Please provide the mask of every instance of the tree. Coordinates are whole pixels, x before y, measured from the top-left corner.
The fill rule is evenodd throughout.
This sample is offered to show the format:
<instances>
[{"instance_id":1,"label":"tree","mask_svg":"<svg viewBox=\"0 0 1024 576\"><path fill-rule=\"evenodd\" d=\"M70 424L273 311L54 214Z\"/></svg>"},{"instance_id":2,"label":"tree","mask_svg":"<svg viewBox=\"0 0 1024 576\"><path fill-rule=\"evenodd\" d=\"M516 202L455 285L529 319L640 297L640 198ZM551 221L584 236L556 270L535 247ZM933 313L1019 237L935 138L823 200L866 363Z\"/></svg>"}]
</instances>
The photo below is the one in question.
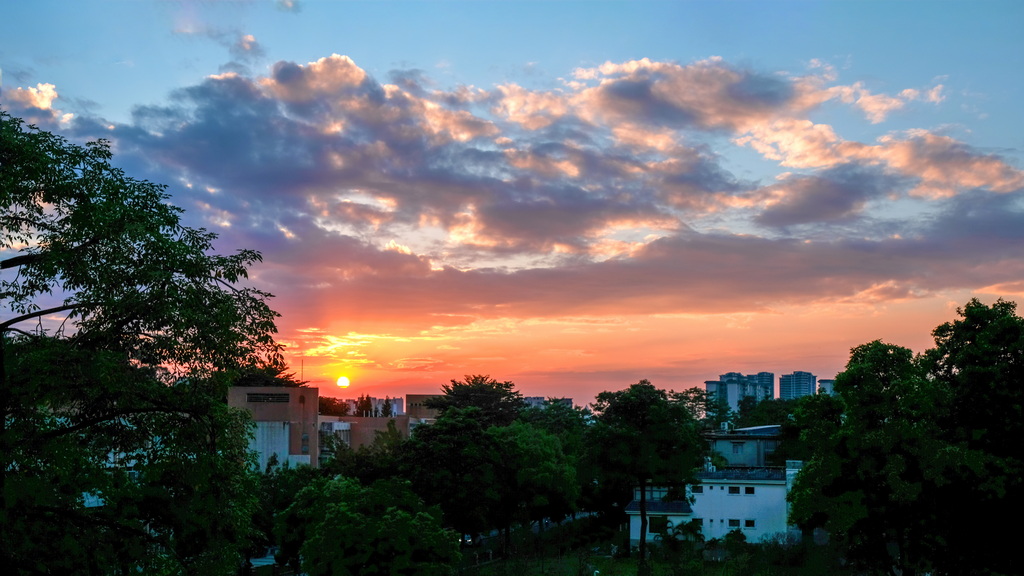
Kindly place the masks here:
<instances>
[{"instance_id":1,"label":"tree","mask_svg":"<svg viewBox=\"0 0 1024 576\"><path fill-rule=\"evenodd\" d=\"M819 424L816 432L828 432L815 439L818 448L798 477L792 496L794 517L800 524L825 526L848 552L852 561L870 569L908 574L931 570L928 550L935 528L931 521L939 506L930 480L929 457L942 449L934 418L941 402L934 387L909 349L875 341L853 349L845 371L837 376L835 386L845 408L841 417L832 426Z\"/></svg>"},{"instance_id":2,"label":"tree","mask_svg":"<svg viewBox=\"0 0 1024 576\"><path fill-rule=\"evenodd\" d=\"M283 528L290 519L304 537L300 545L302 570L312 576L351 576L363 574L389 574L407 576L439 576L448 574L459 559L458 535L441 527L438 510L425 507L406 482L380 481L364 487L357 480L338 477L330 480L323 480L304 489L297 497L297 501L282 514Z\"/></svg>"},{"instance_id":3,"label":"tree","mask_svg":"<svg viewBox=\"0 0 1024 576\"><path fill-rule=\"evenodd\" d=\"M892 573L1007 574L1020 572L1013 535L1003 530L978 530L975 519L997 517L1021 506L1024 465L1017 443L1024 426L1020 419L1024 373L1024 320L1016 315L1014 303L999 301L989 307L974 299L957 312L961 318L933 330L936 346L916 357L907 349L876 341L853 349L846 370L835 379L837 398L821 396L799 405L794 418L806 426L800 436L814 449L791 494L793 518L804 527L825 527L850 561L875 571Z\"/></svg>"},{"instance_id":4,"label":"tree","mask_svg":"<svg viewBox=\"0 0 1024 576\"><path fill-rule=\"evenodd\" d=\"M324 396L319 396L319 414L329 416L348 416L350 408L350 404L346 401L336 398Z\"/></svg>"},{"instance_id":5,"label":"tree","mask_svg":"<svg viewBox=\"0 0 1024 576\"><path fill-rule=\"evenodd\" d=\"M700 465L706 449L698 433L698 425L682 402L671 400L665 391L655 388L648 380L642 380L625 390L599 393L593 408L598 420L591 430L590 445L600 467L602 479L614 481L624 479L638 488L641 524L639 551L641 573L646 569L647 493L650 486L657 485L681 488L686 483L692 481L694 472Z\"/></svg>"},{"instance_id":6,"label":"tree","mask_svg":"<svg viewBox=\"0 0 1024 576\"><path fill-rule=\"evenodd\" d=\"M982 531L971 525L974 518L997 518L1024 505L1024 460L1018 443L1024 432L1024 319L1017 315L1016 303L1000 300L989 306L974 298L958 311L959 319L941 325L934 330L935 347L925 352L923 362L930 379L938 384L946 407L933 416L943 431L944 449L933 454L940 503L956 498L957 507L939 506L937 522L942 528L942 541L935 543L935 563L942 572L953 574L1018 573L1021 568L1016 540L1010 530Z\"/></svg>"},{"instance_id":7,"label":"tree","mask_svg":"<svg viewBox=\"0 0 1024 576\"><path fill-rule=\"evenodd\" d=\"M760 400L751 396L741 397L735 424L739 428L770 425L780 425L787 421L795 408L795 400L769 398Z\"/></svg>"},{"instance_id":8,"label":"tree","mask_svg":"<svg viewBox=\"0 0 1024 576\"><path fill-rule=\"evenodd\" d=\"M524 408L520 413L520 420L548 433L556 437L561 445L561 451L567 460L569 465L575 472L578 498L575 507L562 510L550 509L546 516L555 521L560 521L568 514L574 513L576 509L586 503L595 501L594 481L596 477L596 470L586 457L586 432L592 415L589 409L573 406L555 399L548 399L542 406Z\"/></svg>"},{"instance_id":9,"label":"tree","mask_svg":"<svg viewBox=\"0 0 1024 576\"><path fill-rule=\"evenodd\" d=\"M496 502L491 508L491 519L504 531L504 548L511 545L511 526L540 520L553 516L562 517L574 510L579 491L575 468L562 450L562 446L558 438L532 425L518 421L506 426L491 426L485 433L491 449L488 453L494 473L494 485L482 488L495 492Z\"/></svg>"},{"instance_id":10,"label":"tree","mask_svg":"<svg viewBox=\"0 0 1024 576\"><path fill-rule=\"evenodd\" d=\"M514 389L514 385L511 381L499 382L487 375L466 375L462 381L452 380L450 384L442 386L443 396L428 399L424 404L429 408L435 409L443 414L447 409L474 407L478 408L485 428L494 425L505 426L515 420L525 404L521 394Z\"/></svg>"},{"instance_id":11,"label":"tree","mask_svg":"<svg viewBox=\"0 0 1024 576\"><path fill-rule=\"evenodd\" d=\"M214 235L182 225L162 186L130 178L110 164L110 146L101 140L82 147L30 126L0 110L0 331L0 556L15 573L64 573L209 572L231 568L245 539L253 503L247 449L249 422L244 413L228 408L224 400L233 373L245 366L280 366L279 347L273 340L275 314L265 302L270 295L239 284L260 254L245 250L231 256L210 255Z\"/></svg>"},{"instance_id":12,"label":"tree","mask_svg":"<svg viewBox=\"0 0 1024 576\"><path fill-rule=\"evenodd\" d=\"M453 527L461 534L476 534L497 526L493 516L497 503L498 493L495 488L497 480L492 455L495 450L482 423L481 410L475 407L463 408L453 407L448 409L431 425L418 427L406 444L401 462L403 476L411 481L416 492L429 504L439 505L443 511L445 525Z\"/></svg>"},{"instance_id":13,"label":"tree","mask_svg":"<svg viewBox=\"0 0 1024 576\"><path fill-rule=\"evenodd\" d=\"M361 395L356 399L355 413L357 416L364 417L372 417L374 414L374 407L371 398L367 395Z\"/></svg>"},{"instance_id":14,"label":"tree","mask_svg":"<svg viewBox=\"0 0 1024 576\"><path fill-rule=\"evenodd\" d=\"M394 410L390 396L386 396L381 406L380 412L380 416L390 418L393 414Z\"/></svg>"},{"instance_id":15,"label":"tree","mask_svg":"<svg viewBox=\"0 0 1024 576\"><path fill-rule=\"evenodd\" d=\"M293 372L287 372L287 366L282 363L274 363L243 367L234 381L232 386L247 387L276 386L283 387L304 387L308 382L299 380Z\"/></svg>"},{"instance_id":16,"label":"tree","mask_svg":"<svg viewBox=\"0 0 1024 576\"><path fill-rule=\"evenodd\" d=\"M379 480L401 478L400 463L406 439L398 429L393 418L388 423L385 431L375 431L373 442L354 450L343 444L336 450L333 456L322 468L327 475L339 475L358 479L364 484L369 484Z\"/></svg>"}]
</instances>

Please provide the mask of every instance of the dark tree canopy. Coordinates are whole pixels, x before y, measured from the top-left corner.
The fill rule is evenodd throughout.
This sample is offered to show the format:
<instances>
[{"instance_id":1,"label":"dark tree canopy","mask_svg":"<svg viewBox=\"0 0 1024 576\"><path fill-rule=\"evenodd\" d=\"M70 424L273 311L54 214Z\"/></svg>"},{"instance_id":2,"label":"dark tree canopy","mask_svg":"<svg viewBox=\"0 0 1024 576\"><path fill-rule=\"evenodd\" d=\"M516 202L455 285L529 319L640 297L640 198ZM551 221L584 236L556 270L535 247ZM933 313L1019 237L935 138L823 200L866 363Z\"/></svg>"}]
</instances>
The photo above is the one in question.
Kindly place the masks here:
<instances>
[{"instance_id":1,"label":"dark tree canopy","mask_svg":"<svg viewBox=\"0 0 1024 576\"><path fill-rule=\"evenodd\" d=\"M639 486L641 526L640 548L641 558L645 558L647 528L646 505L646 493L649 486L681 487L691 481L707 449L698 432L699 424L692 416L686 403L675 399L676 395L657 388L647 380L642 380L627 389L615 392L603 392L598 394L594 407L597 420L589 435L592 457L599 462L601 478L612 483L624 480L631 486Z\"/></svg>"},{"instance_id":2,"label":"dark tree canopy","mask_svg":"<svg viewBox=\"0 0 1024 576\"><path fill-rule=\"evenodd\" d=\"M523 398L510 381L500 382L487 375L466 375L462 381L452 380L450 384L442 386L443 396L428 399L425 403L427 407L439 410L442 414L450 408L461 408L474 407L478 408L485 428L494 425L504 426L514 421L525 405Z\"/></svg>"},{"instance_id":3,"label":"dark tree canopy","mask_svg":"<svg viewBox=\"0 0 1024 576\"><path fill-rule=\"evenodd\" d=\"M227 407L224 398L233 373L246 366L280 366L279 346L273 340L275 314L266 303L269 295L240 284L260 254L246 250L230 256L211 255L213 234L183 226L162 185L133 179L111 165L109 145L102 141L81 146L28 126L0 110L0 431L0 558L17 573L109 574L162 573L213 573L231 569L247 536L253 502L247 450L248 416Z\"/></svg>"},{"instance_id":4,"label":"dark tree canopy","mask_svg":"<svg viewBox=\"0 0 1024 576\"><path fill-rule=\"evenodd\" d=\"M997 518L1022 507L1024 464L1019 446L1024 375L1024 322L1011 302L999 301L989 307L974 299L959 311L960 319L940 326L933 333L937 346L916 357L906 348L875 341L853 349L846 370L835 379L836 398L821 396L798 405L794 422L811 454L792 491L793 518L804 527L826 527L851 562L878 573L1009 574L1021 572L1012 530L979 530L978 519Z\"/></svg>"},{"instance_id":5,"label":"dark tree canopy","mask_svg":"<svg viewBox=\"0 0 1024 576\"><path fill-rule=\"evenodd\" d=\"M410 489L407 483L393 480L378 481L366 486L353 479L338 477L331 479L318 479L300 491L292 505L278 517L278 530L286 543L285 549L293 560L301 557L302 571L313 576L354 576L362 574L390 574L398 576L443 576L451 573L453 565L459 561L458 535L442 528L437 508L428 508Z\"/></svg>"}]
</instances>

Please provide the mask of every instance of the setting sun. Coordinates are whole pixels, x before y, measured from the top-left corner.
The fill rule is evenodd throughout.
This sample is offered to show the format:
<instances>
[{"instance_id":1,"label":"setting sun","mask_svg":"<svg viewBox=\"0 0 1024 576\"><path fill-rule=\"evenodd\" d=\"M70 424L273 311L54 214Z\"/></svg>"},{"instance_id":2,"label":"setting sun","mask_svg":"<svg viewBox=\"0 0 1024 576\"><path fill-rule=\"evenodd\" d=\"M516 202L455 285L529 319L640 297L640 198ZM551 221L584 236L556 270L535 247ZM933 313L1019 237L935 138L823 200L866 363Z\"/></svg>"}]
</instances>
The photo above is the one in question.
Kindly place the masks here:
<instances>
[{"instance_id":1,"label":"setting sun","mask_svg":"<svg viewBox=\"0 0 1024 576\"><path fill-rule=\"evenodd\" d=\"M337 386L342 388L346 388L350 385L350 381L348 377L344 376L342 376L337 379Z\"/></svg>"}]
</instances>

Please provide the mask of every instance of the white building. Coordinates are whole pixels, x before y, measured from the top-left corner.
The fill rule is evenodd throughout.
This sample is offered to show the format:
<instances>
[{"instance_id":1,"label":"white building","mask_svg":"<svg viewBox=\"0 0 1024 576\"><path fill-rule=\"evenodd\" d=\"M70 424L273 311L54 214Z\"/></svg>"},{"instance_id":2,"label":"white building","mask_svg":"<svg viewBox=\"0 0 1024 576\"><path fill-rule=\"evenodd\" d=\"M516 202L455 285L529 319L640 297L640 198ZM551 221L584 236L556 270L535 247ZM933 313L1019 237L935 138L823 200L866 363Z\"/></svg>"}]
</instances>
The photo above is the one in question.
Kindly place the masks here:
<instances>
[{"instance_id":1,"label":"white building","mask_svg":"<svg viewBox=\"0 0 1024 576\"><path fill-rule=\"evenodd\" d=\"M694 499L692 506L692 518L699 521L704 539L723 538L729 531L740 529L749 542L758 542L765 536L787 531L788 509L786 499L787 491L786 470L782 468L731 468L722 470L697 473L700 483L689 487L689 491Z\"/></svg>"},{"instance_id":2,"label":"white building","mask_svg":"<svg viewBox=\"0 0 1024 576\"><path fill-rule=\"evenodd\" d=\"M652 542L659 540L661 535L692 520L692 511L689 502L682 500L666 500L668 490L663 487L647 487L646 503L648 522L648 532L647 541ZM634 488L634 500L627 505L626 510L630 524L630 540L635 545L640 541L640 488Z\"/></svg>"},{"instance_id":3,"label":"white building","mask_svg":"<svg viewBox=\"0 0 1024 576\"><path fill-rule=\"evenodd\" d=\"M732 530L740 530L749 542L759 542L767 536L788 531L788 506L786 497L801 463L788 461L786 468L732 468L699 472L697 476L698 483L687 487L687 495L692 497L692 504L685 500L666 500L668 490L662 487L649 487L647 496L648 540L656 543L661 535L696 519L705 539L722 538ZM630 535L632 543L638 543L640 534L639 490L635 489L634 500L625 508L630 521Z\"/></svg>"}]
</instances>

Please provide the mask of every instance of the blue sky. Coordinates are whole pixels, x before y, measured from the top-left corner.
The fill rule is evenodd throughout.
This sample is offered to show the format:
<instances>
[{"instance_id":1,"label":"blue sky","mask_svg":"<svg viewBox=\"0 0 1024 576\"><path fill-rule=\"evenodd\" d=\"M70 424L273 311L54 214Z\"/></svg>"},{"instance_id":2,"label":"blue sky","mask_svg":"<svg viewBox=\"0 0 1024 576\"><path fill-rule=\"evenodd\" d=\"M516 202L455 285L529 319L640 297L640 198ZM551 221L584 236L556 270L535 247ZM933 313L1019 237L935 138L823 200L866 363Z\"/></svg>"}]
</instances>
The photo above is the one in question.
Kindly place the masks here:
<instances>
[{"instance_id":1,"label":"blue sky","mask_svg":"<svg viewBox=\"0 0 1024 576\"><path fill-rule=\"evenodd\" d=\"M9 4L0 25L3 109L75 140L108 138L129 173L166 184L190 223L220 233L219 251L256 247L265 254L253 280L275 294L290 360L321 386L344 374L371 393L429 392L448 379L476 372L513 380L529 395L572 395L581 399L646 378L666 388L684 388L729 371L811 371L828 378L841 370L850 347L878 337L919 350L929 345L928 332L969 299L1024 298L1024 134L1019 107L1024 91L1024 8L1020 2L346 2L41 1Z\"/></svg>"}]
</instances>

